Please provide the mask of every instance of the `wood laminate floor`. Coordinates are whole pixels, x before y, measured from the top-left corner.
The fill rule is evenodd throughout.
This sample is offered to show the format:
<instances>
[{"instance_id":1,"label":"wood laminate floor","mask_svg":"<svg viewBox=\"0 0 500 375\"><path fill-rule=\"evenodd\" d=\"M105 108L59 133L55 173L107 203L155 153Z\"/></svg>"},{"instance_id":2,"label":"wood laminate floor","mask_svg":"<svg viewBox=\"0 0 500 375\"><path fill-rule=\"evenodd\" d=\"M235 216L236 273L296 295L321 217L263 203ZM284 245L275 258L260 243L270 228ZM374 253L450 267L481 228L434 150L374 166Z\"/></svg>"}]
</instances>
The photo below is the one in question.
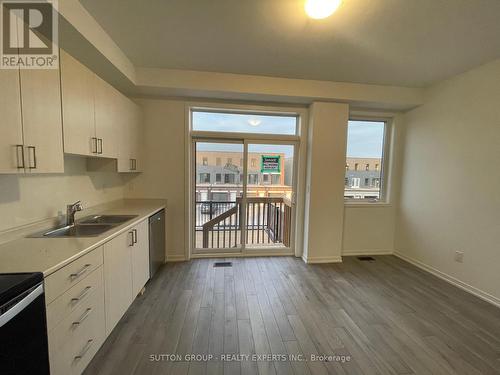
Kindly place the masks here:
<instances>
[{"instance_id":1,"label":"wood laminate floor","mask_svg":"<svg viewBox=\"0 0 500 375\"><path fill-rule=\"evenodd\" d=\"M147 286L146 293L137 299L104 344L87 369L86 374L356 374L500 374L500 310L393 256L377 256L375 262L362 262L354 257L344 257L343 264L307 265L299 259L289 257L225 259L233 262L232 268L213 268L214 258L166 265ZM239 354L260 356L248 361L220 361L220 354ZM193 354L214 357L208 361L187 361L185 356ZM311 361L317 355L338 356ZM161 356L176 354L176 358Z\"/></svg>"}]
</instances>

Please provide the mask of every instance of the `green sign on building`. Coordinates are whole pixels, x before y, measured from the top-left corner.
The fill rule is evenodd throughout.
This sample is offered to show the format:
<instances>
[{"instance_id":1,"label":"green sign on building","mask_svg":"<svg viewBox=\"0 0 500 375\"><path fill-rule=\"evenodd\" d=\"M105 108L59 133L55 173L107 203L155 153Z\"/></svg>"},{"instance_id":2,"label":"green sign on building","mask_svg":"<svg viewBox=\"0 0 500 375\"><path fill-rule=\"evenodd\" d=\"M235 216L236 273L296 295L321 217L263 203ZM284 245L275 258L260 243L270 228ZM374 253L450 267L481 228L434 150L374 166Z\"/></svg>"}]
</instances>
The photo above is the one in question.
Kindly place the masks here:
<instances>
[{"instance_id":1,"label":"green sign on building","mask_svg":"<svg viewBox=\"0 0 500 375\"><path fill-rule=\"evenodd\" d=\"M280 174L281 170L281 165L280 156L268 156L262 155L261 158L261 173L269 173Z\"/></svg>"}]
</instances>

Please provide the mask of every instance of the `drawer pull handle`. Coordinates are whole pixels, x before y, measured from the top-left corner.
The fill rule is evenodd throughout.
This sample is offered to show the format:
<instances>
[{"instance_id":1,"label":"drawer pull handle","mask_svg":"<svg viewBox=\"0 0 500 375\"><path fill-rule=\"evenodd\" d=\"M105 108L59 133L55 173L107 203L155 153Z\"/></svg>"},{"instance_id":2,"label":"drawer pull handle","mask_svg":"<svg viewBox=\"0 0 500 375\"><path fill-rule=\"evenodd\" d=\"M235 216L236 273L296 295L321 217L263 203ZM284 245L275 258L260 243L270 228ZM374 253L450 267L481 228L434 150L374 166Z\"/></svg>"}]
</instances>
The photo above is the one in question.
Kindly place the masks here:
<instances>
[{"instance_id":1,"label":"drawer pull handle","mask_svg":"<svg viewBox=\"0 0 500 375\"><path fill-rule=\"evenodd\" d=\"M74 327L78 326L79 325L85 321L91 313L92 312L92 308L87 308L85 312L80 318L78 321L72 323Z\"/></svg>"},{"instance_id":2,"label":"drawer pull handle","mask_svg":"<svg viewBox=\"0 0 500 375\"><path fill-rule=\"evenodd\" d=\"M93 339L89 339L81 351L78 355L74 357L75 361L82 359L92 346L94 341Z\"/></svg>"},{"instance_id":3,"label":"drawer pull handle","mask_svg":"<svg viewBox=\"0 0 500 375\"><path fill-rule=\"evenodd\" d=\"M75 273L70 274L70 278L73 280L79 277L86 272L91 265L92 264L86 264L81 270Z\"/></svg>"},{"instance_id":4,"label":"drawer pull handle","mask_svg":"<svg viewBox=\"0 0 500 375\"><path fill-rule=\"evenodd\" d=\"M137 230L135 229L132 230L133 236L133 243L136 244L137 242Z\"/></svg>"},{"instance_id":5,"label":"drawer pull handle","mask_svg":"<svg viewBox=\"0 0 500 375\"><path fill-rule=\"evenodd\" d=\"M91 286L87 286L81 293L78 297L75 297L70 300L74 303L80 302L79 301L82 299L89 293L92 288Z\"/></svg>"}]
</instances>

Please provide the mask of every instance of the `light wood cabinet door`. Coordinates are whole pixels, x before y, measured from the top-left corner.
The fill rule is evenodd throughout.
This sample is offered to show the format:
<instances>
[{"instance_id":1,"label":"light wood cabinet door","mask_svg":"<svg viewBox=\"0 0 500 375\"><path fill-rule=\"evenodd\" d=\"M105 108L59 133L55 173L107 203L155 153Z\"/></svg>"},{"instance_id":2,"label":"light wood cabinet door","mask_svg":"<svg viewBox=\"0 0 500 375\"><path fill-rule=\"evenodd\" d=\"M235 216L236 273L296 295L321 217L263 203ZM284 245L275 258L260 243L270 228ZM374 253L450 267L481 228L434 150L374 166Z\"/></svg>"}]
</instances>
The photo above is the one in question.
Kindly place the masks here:
<instances>
[{"instance_id":1,"label":"light wood cabinet door","mask_svg":"<svg viewBox=\"0 0 500 375\"><path fill-rule=\"evenodd\" d=\"M23 138L21 114L20 93L19 74L19 70L12 70L0 69L0 112L1 116L0 123L0 173L12 174L25 172L23 168L17 168L22 165L23 151Z\"/></svg>"},{"instance_id":2,"label":"light wood cabinet door","mask_svg":"<svg viewBox=\"0 0 500 375\"><path fill-rule=\"evenodd\" d=\"M118 124L120 122L119 111L121 99L121 94L110 85L95 74L94 79L95 114L96 136L98 140L98 156L110 158L118 158L119 129Z\"/></svg>"},{"instance_id":3,"label":"light wood cabinet door","mask_svg":"<svg viewBox=\"0 0 500 375\"><path fill-rule=\"evenodd\" d=\"M150 277L149 264L149 225L148 220L144 220L134 228L134 245L132 248L132 271L133 291L135 296L140 292Z\"/></svg>"},{"instance_id":4,"label":"light wood cabinet door","mask_svg":"<svg viewBox=\"0 0 500 375\"><path fill-rule=\"evenodd\" d=\"M31 173L64 173L63 133L62 126L59 70L20 70L22 116L25 152L25 171Z\"/></svg>"},{"instance_id":5,"label":"light wood cabinet door","mask_svg":"<svg viewBox=\"0 0 500 375\"><path fill-rule=\"evenodd\" d=\"M132 141L131 146L131 157L134 161L134 172L142 172L143 160L143 154L142 152L144 136L144 131L142 117L142 112L139 106L132 102L132 107L131 109L132 113L131 132L132 136L131 137Z\"/></svg>"},{"instance_id":6,"label":"light wood cabinet door","mask_svg":"<svg viewBox=\"0 0 500 375\"><path fill-rule=\"evenodd\" d=\"M131 256L132 242L132 232L128 231L107 242L104 246L104 274L105 296L106 326L106 332L108 336L131 304L134 298L132 282L132 261Z\"/></svg>"},{"instance_id":7,"label":"light wood cabinet door","mask_svg":"<svg viewBox=\"0 0 500 375\"><path fill-rule=\"evenodd\" d=\"M96 155L96 136L94 112L94 73L92 72L63 50L60 51L61 65L62 113L64 133L64 152L72 154L84 155L88 156Z\"/></svg>"}]
</instances>

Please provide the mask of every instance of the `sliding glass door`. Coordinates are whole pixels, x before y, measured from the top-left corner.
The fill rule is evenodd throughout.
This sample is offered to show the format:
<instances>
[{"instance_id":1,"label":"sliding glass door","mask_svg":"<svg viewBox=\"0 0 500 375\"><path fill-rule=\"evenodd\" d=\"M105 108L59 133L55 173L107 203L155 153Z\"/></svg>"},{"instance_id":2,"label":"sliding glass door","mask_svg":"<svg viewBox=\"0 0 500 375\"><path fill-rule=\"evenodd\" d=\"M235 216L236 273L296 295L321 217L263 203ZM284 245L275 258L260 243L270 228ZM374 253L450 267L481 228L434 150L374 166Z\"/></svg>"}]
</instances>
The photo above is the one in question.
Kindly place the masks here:
<instances>
[{"instance_id":1,"label":"sliding glass door","mask_svg":"<svg viewBox=\"0 0 500 375\"><path fill-rule=\"evenodd\" d=\"M257 140L193 139L194 176L193 233L194 253L223 253L290 250L293 245L293 240L295 185L295 165L296 143L281 141Z\"/></svg>"},{"instance_id":2,"label":"sliding glass door","mask_svg":"<svg viewBox=\"0 0 500 375\"><path fill-rule=\"evenodd\" d=\"M194 141L195 178L194 223L194 244L196 249L223 251L240 251L242 247L242 221L241 201L243 196L244 174L244 145L242 141L211 141Z\"/></svg>"}]
</instances>

